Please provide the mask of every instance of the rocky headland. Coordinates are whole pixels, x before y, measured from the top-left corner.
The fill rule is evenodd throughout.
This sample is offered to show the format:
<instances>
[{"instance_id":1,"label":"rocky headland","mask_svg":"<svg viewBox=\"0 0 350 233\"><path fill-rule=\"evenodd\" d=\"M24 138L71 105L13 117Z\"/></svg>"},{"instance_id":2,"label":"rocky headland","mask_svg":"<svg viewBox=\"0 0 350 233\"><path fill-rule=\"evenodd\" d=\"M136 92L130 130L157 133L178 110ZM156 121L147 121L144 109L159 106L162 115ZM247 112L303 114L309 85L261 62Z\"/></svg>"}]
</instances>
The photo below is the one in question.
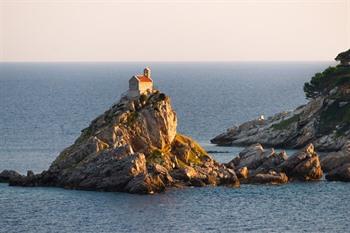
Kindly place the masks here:
<instances>
[{"instance_id":1,"label":"rocky headland","mask_svg":"<svg viewBox=\"0 0 350 233\"><path fill-rule=\"evenodd\" d=\"M350 50L349 50L338 55L335 59L341 63L334 67L329 67L321 73L317 73L309 82L305 83L304 88L306 96L310 101L306 104L298 107L292 111L278 113L265 119L261 117L257 119L246 122L238 126L233 126L211 140L213 144L228 146L248 146L252 144L259 143L267 147L290 148L296 149L305 147L309 144L313 145L317 151L324 152L322 167L328 173L326 178L330 180L349 180L349 152L348 148L350 137L350 67L349 63L350 57Z\"/></svg>"},{"instance_id":2,"label":"rocky headland","mask_svg":"<svg viewBox=\"0 0 350 233\"><path fill-rule=\"evenodd\" d=\"M233 146L248 146L255 143L260 143L265 146L284 148L301 148L310 143L314 145L317 151L340 151L350 138L350 66L343 63L335 67L330 67L321 73L317 73L309 82L304 84L304 89L306 96L309 100L307 104L298 107L292 111L278 113L265 119L264 117L246 122L238 126L233 126L211 140L211 142L218 145ZM350 50L346 52L350 54Z\"/></svg>"}]
</instances>

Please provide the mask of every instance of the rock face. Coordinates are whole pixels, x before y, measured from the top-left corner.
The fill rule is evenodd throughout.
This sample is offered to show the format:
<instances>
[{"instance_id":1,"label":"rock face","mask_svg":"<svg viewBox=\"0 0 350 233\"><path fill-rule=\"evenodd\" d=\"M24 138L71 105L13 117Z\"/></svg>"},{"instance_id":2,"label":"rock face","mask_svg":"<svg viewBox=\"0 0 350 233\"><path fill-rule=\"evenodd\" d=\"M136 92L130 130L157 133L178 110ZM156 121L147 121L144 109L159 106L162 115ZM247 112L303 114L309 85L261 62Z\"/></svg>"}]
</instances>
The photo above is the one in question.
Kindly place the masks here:
<instances>
[{"instance_id":1,"label":"rock face","mask_svg":"<svg viewBox=\"0 0 350 233\"><path fill-rule=\"evenodd\" d=\"M340 151L334 152L329 153L322 157L321 161L321 165L325 172L329 172L340 166L344 164L350 163L350 141L348 141Z\"/></svg>"},{"instance_id":2,"label":"rock face","mask_svg":"<svg viewBox=\"0 0 350 233\"><path fill-rule=\"evenodd\" d=\"M3 173L2 180L9 180L10 185L35 186L55 186L76 189L110 191L115 191L145 194L165 191L167 187L217 185L239 186L239 181L234 171L216 162L193 140L176 132L177 118L172 108L169 97L155 90L152 94L142 96L136 100L130 100L124 97L103 114L92 121L89 127L83 130L80 136L75 143L61 152L48 170L36 175L30 172L25 176Z\"/></svg>"},{"instance_id":3,"label":"rock face","mask_svg":"<svg viewBox=\"0 0 350 233\"><path fill-rule=\"evenodd\" d=\"M350 142L349 140L341 150L337 152L333 152L328 154L321 159L321 165L323 169L327 172L326 179L332 181L343 181L350 182Z\"/></svg>"},{"instance_id":4,"label":"rock face","mask_svg":"<svg viewBox=\"0 0 350 233\"><path fill-rule=\"evenodd\" d=\"M344 164L332 170L326 175L326 179L330 181L339 181L350 182L350 163L346 163L348 164Z\"/></svg>"},{"instance_id":5,"label":"rock face","mask_svg":"<svg viewBox=\"0 0 350 233\"><path fill-rule=\"evenodd\" d=\"M247 146L257 143L270 147L289 148L302 148L311 143L314 145L317 151L339 151L350 137L350 123L349 119L350 107L350 66L338 66L328 68L322 73L316 74L310 83L314 86L313 81L319 85L317 88L321 89L317 95L313 96L307 104L299 107L292 111L279 113L265 119L257 119L246 122L238 126L234 126L230 128L225 132L212 139L211 142L218 145L233 146ZM318 84L318 80L325 80L324 83Z\"/></svg>"}]
</instances>

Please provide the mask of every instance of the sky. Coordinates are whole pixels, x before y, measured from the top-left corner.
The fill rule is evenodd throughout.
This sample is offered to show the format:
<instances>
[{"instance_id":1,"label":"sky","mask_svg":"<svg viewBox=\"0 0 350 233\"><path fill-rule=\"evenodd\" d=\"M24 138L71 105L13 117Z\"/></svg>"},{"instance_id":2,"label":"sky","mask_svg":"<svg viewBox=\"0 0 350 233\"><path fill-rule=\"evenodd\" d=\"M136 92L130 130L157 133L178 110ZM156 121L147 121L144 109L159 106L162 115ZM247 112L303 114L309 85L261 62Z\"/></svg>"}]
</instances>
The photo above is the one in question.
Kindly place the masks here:
<instances>
[{"instance_id":1,"label":"sky","mask_svg":"<svg viewBox=\"0 0 350 233\"><path fill-rule=\"evenodd\" d=\"M170 0L0 0L0 61L18 61L41 62L65 61L214 61L330 61L340 52L350 48L350 0Z\"/></svg>"}]
</instances>

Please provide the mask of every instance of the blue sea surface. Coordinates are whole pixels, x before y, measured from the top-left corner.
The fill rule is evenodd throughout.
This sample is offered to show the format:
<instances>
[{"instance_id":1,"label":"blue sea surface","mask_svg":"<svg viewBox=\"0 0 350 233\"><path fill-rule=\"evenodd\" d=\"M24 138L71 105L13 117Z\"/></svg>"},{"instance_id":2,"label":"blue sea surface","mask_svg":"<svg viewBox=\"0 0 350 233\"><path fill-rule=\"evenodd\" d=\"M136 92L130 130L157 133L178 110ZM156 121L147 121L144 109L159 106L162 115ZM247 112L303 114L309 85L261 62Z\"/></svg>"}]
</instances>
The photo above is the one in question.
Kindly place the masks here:
<instances>
[{"instance_id":1,"label":"blue sea surface","mask_svg":"<svg viewBox=\"0 0 350 233\"><path fill-rule=\"evenodd\" d=\"M302 88L304 82L308 81L314 73L321 71L333 63L321 62L295 63L277 62L252 63L236 62L234 63L155 63L151 64L135 63L0 63L0 170L13 169L24 173L28 170L39 172L47 168L61 150L73 143L83 128L87 127L92 120L113 104L128 87L128 80L133 74L140 73L146 64L151 66L153 79L157 87L171 97L173 106L178 116L178 131L199 141L208 150L229 152L212 154L219 162L228 162L243 148L225 147L217 147L210 144L209 140L229 127L257 117L263 114L267 116L285 110L291 110L300 105L306 103ZM119 193L106 193L68 190L57 188L33 188L11 187L0 183L0 232L349 232L350 184L345 183L321 181L312 183L294 183L281 186L268 186L242 185L240 189L220 187L174 189L158 195L144 196Z\"/></svg>"}]
</instances>

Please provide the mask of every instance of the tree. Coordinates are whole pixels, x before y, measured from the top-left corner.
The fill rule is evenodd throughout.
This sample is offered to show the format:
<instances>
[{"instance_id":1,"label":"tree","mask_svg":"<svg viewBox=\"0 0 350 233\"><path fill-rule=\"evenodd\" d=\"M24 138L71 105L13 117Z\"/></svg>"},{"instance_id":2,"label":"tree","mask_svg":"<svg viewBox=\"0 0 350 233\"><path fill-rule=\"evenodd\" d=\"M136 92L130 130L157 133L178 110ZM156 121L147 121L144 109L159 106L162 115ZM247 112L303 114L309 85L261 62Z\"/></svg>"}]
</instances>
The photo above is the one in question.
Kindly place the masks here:
<instances>
[{"instance_id":1,"label":"tree","mask_svg":"<svg viewBox=\"0 0 350 233\"><path fill-rule=\"evenodd\" d=\"M321 73L317 73L311 78L310 82L306 82L304 85L304 91L307 98L315 98L323 94L329 90L332 86L331 84L335 81L334 77L337 72L337 68L335 67L329 67Z\"/></svg>"}]
</instances>

